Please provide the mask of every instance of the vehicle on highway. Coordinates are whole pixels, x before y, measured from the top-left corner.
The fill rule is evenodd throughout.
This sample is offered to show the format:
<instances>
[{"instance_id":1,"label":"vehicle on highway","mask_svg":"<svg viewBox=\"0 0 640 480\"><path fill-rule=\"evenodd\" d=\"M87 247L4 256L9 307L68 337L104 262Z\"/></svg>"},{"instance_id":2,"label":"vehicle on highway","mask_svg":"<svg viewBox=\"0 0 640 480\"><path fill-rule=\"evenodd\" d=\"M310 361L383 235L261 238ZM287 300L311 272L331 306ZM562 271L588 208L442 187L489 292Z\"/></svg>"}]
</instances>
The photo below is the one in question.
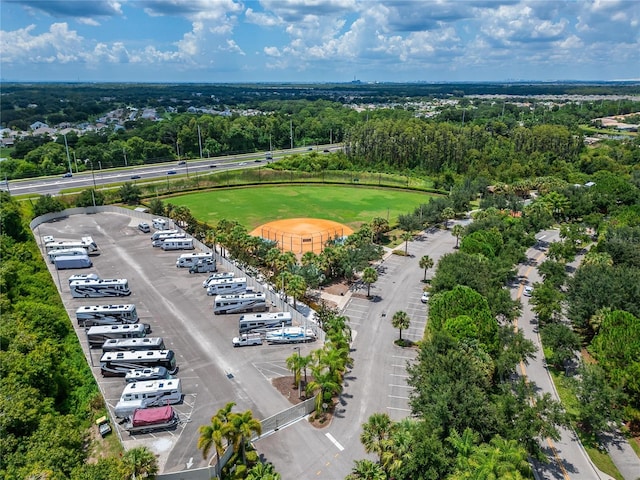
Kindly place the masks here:
<instances>
[{"instance_id":1,"label":"vehicle on highway","mask_svg":"<svg viewBox=\"0 0 640 480\"><path fill-rule=\"evenodd\" d=\"M330 150L326 149L324 149L323 152L326 153L330 153Z\"/></svg>"},{"instance_id":2,"label":"vehicle on highway","mask_svg":"<svg viewBox=\"0 0 640 480\"><path fill-rule=\"evenodd\" d=\"M242 162L237 165L242 166L248 165L247 164L247 162Z\"/></svg>"},{"instance_id":3,"label":"vehicle on highway","mask_svg":"<svg viewBox=\"0 0 640 480\"><path fill-rule=\"evenodd\" d=\"M424 291L421 296L421 302L424 303L428 303L429 299L429 292Z\"/></svg>"},{"instance_id":4,"label":"vehicle on highway","mask_svg":"<svg viewBox=\"0 0 640 480\"><path fill-rule=\"evenodd\" d=\"M178 164L180 166L186 165L187 162L183 160L184 161L179 161Z\"/></svg>"},{"instance_id":5,"label":"vehicle on highway","mask_svg":"<svg viewBox=\"0 0 640 480\"><path fill-rule=\"evenodd\" d=\"M72 173L68 172L66 173L61 177L64 178L70 178L72 177Z\"/></svg>"},{"instance_id":6,"label":"vehicle on highway","mask_svg":"<svg viewBox=\"0 0 640 480\"><path fill-rule=\"evenodd\" d=\"M167 170L167 175L173 175L177 173L175 170L169 170L168 172Z\"/></svg>"},{"instance_id":7,"label":"vehicle on highway","mask_svg":"<svg viewBox=\"0 0 640 480\"><path fill-rule=\"evenodd\" d=\"M259 163L263 161L261 159L257 159L253 161L256 163Z\"/></svg>"},{"instance_id":8,"label":"vehicle on highway","mask_svg":"<svg viewBox=\"0 0 640 480\"><path fill-rule=\"evenodd\" d=\"M133 175L129 178L136 180L134 179L139 179L142 177L139 175Z\"/></svg>"},{"instance_id":9,"label":"vehicle on highway","mask_svg":"<svg viewBox=\"0 0 640 480\"><path fill-rule=\"evenodd\" d=\"M207 167L209 168L217 168L217 165L212 164Z\"/></svg>"},{"instance_id":10,"label":"vehicle on highway","mask_svg":"<svg viewBox=\"0 0 640 480\"><path fill-rule=\"evenodd\" d=\"M525 286L524 288L523 295L529 297L531 297L534 289L532 286Z\"/></svg>"}]
</instances>

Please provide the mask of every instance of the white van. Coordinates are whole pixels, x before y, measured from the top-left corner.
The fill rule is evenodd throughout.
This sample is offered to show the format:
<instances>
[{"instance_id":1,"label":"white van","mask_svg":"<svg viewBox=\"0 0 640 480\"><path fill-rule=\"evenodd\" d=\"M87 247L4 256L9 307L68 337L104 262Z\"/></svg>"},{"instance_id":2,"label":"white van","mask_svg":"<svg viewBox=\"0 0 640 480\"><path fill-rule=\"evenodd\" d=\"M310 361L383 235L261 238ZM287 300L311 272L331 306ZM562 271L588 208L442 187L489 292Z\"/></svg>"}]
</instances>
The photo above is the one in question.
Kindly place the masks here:
<instances>
[{"instance_id":1,"label":"white van","mask_svg":"<svg viewBox=\"0 0 640 480\"><path fill-rule=\"evenodd\" d=\"M213 259L213 253L186 253L188 254L183 254L179 256L176 262L176 267L183 268L189 268L200 260Z\"/></svg>"},{"instance_id":2,"label":"white van","mask_svg":"<svg viewBox=\"0 0 640 480\"><path fill-rule=\"evenodd\" d=\"M152 226L158 230L164 230L168 229L168 221L162 218L154 218L152 221Z\"/></svg>"}]
</instances>

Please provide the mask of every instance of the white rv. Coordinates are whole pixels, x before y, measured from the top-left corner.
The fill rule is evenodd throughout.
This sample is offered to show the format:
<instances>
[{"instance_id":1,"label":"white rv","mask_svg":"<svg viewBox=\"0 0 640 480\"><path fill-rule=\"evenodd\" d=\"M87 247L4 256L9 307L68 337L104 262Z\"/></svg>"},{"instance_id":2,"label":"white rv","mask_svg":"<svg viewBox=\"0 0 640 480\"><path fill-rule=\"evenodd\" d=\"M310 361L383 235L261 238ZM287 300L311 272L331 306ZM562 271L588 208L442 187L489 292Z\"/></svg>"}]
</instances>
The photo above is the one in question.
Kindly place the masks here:
<instances>
[{"instance_id":1,"label":"white rv","mask_svg":"<svg viewBox=\"0 0 640 480\"><path fill-rule=\"evenodd\" d=\"M162 250L193 250L194 248L193 239L179 238L173 239L167 239L163 241L161 246Z\"/></svg>"},{"instance_id":2,"label":"white rv","mask_svg":"<svg viewBox=\"0 0 640 480\"><path fill-rule=\"evenodd\" d=\"M88 327L100 325L134 324L139 321L135 305L131 304L125 304L123 305L104 305L82 306L76 310L76 316L79 327Z\"/></svg>"},{"instance_id":3,"label":"white rv","mask_svg":"<svg viewBox=\"0 0 640 480\"><path fill-rule=\"evenodd\" d=\"M191 267L194 264L199 260L213 259L213 253L187 253L179 256L176 262L176 267L187 268Z\"/></svg>"},{"instance_id":4,"label":"white rv","mask_svg":"<svg viewBox=\"0 0 640 480\"><path fill-rule=\"evenodd\" d=\"M162 247L165 241L168 241L176 239L186 239L186 234L184 233L176 233L172 234L162 234L158 236L158 238L152 241L152 246L155 247Z\"/></svg>"},{"instance_id":5,"label":"white rv","mask_svg":"<svg viewBox=\"0 0 640 480\"><path fill-rule=\"evenodd\" d=\"M56 257L67 256L87 256L88 252L86 248L67 248L69 249L51 250L48 254L51 263L55 263Z\"/></svg>"},{"instance_id":6,"label":"white rv","mask_svg":"<svg viewBox=\"0 0 640 480\"><path fill-rule=\"evenodd\" d=\"M123 418L130 416L136 409L175 404L182 402L182 392L180 379L169 379L167 380L158 380L147 382L143 381L128 383L125 387L118 403L115 408L115 412L116 417Z\"/></svg>"},{"instance_id":7,"label":"white rv","mask_svg":"<svg viewBox=\"0 0 640 480\"><path fill-rule=\"evenodd\" d=\"M74 281L70 283L70 289L71 293L74 298L80 298L116 296L123 296L130 295L131 293L126 279L102 279L100 280L84 280Z\"/></svg>"},{"instance_id":8,"label":"white rv","mask_svg":"<svg viewBox=\"0 0 640 480\"><path fill-rule=\"evenodd\" d=\"M264 332L274 328L281 327L292 326L292 314L289 312L274 312L272 313L261 313L241 315L239 321L239 333L244 334L248 332Z\"/></svg>"},{"instance_id":9,"label":"white rv","mask_svg":"<svg viewBox=\"0 0 640 480\"><path fill-rule=\"evenodd\" d=\"M146 325L142 323L138 323L134 324L124 324L106 325L92 326L85 331L88 342L90 348L102 347L105 341L111 339L141 338L146 336Z\"/></svg>"},{"instance_id":10,"label":"white rv","mask_svg":"<svg viewBox=\"0 0 640 480\"><path fill-rule=\"evenodd\" d=\"M209 283L212 281L228 278L233 278L235 273L231 272L221 272L217 273L214 273L209 275L203 282L202 287L207 288Z\"/></svg>"},{"instance_id":11,"label":"white rv","mask_svg":"<svg viewBox=\"0 0 640 480\"><path fill-rule=\"evenodd\" d=\"M105 340L102 345L103 353L122 351L140 351L165 350L165 345L162 337L141 337L137 338L110 338Z\"/></svg>"},{"instance_id":12,"label":"white rv","mask_svg":"<svg viewBox=\"0 0 640 480\"><path fill-rule=\"evenodd\" d=\"M45 244L45 249L47 253L57 250L69 249L74 248L82 248L86 249L88 254L97 254L99 253L97 244L94 241L91 236L83 237L80 241L59 241L49 242Z\"/></svg>"},{"instance_id":13,"label":"white rv","mask_svg":"<svg viewBox=\"0 0 640 480\"><path fill-rule=\"evenodd\" d=\"M236 277L224 279L213 280L208 284L207 291L207 295L211 296L213 295L234 294L245 293L247 290L247 277Z\"/></svg>"},{"instance_id":14,"label":"white rv","mask_svg":"<svg viewBox=\"0 0 640 480\"><path fill-rule=\"evenodd\" d=\"M154 218L152 221L152 226L158 230L167 230L168 228L168 221L162 218Z\"/></svg>"},{"instance_id":15,"label":"white rv","mask_svg":"<svg viewBox=\"0 0 640 480\"><path fill-rule=\"evenodd\" d=\"M173 230L160 230L153 233L151 237L151 241L157 240L162 236L183 233L180 231L175 229Z\"/></svg>"},{"instance_id":16,"label":"white rv","mask_svg":"<svg viewBox=\"0 0 640 480\"><path fill-rule=\"evenodd\" d=\"M250 293L231 295L219 295L215 297L214 305L213 306L214 314L225 314L249 312L263 312L267 310L266 295L260 292L261 293Z\"/></svg>"}]
</instances>

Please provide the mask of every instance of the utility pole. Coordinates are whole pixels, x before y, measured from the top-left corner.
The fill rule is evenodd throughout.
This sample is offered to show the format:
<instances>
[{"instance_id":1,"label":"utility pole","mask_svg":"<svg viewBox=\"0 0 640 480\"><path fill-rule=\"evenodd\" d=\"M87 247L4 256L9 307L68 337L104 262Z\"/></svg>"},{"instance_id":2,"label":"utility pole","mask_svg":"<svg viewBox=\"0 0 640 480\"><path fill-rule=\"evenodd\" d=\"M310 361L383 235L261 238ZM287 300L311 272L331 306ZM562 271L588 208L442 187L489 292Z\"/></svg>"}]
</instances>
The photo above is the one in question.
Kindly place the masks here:
<instances>
[{"instance_id":1,"label":"utility pole","mask_svg":"<svg viewBox=\"0 0 640 480\"><path fill-rule=\"evenodd\" d=\"M126 153L125 147L122 148L124 159L124 164L126 168L128 165Z\"/></svg>"},{"instance_id":2,"label":"utility pole","mask_svg":"<svg viewBox=\"0 0 640 480\"><path fill-rule=\"evenodd\" d=\"M290 139L291 149L295 148L294 147L293 130L292 124L292 120L290 120Z\"/></svg>"},{"instance_id":3,"label":"utility pole","mask_svg":"<svg viewBox=\"0 0 640 480\"><path fill-rule=\"evenodd\" d=\"M202 160L203 156L202 143L201 136L201 132L200 127L201 126L197 125L198 137L199 143L200 157Z\"/></svg>"},{"instance_id":4,"label":"utility pole","mask_svg":"<svg viewBox=\"0 0 640 480\"><path fill-rule=\"evenodd\" d=\"M65 144L67 159L68 159L69 171L70 175L72 172L72 168L70 156L69 151L66 134L63 134Z\"/></svg>"}]
</instances>

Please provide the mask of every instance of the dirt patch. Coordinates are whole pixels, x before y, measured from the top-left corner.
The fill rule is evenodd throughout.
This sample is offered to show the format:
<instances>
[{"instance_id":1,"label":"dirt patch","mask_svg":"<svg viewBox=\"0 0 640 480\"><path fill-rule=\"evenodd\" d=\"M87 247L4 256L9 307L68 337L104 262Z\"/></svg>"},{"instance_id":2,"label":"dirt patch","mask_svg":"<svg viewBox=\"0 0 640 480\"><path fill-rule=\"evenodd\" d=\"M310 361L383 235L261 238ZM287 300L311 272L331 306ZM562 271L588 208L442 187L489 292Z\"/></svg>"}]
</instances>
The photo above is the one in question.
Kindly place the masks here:
<instances>
[{"instance_id":1,"label":"dirt patch","mask_svg":"<svg viewBox=\"0 0 640 480\"><path fill-rule=\"evenodd\" d=\"M294 385L294 376L286 376L272 379L272 385L293 404L298 404L307 399L307 398L303 391L300 398L299 392L296 385ZM323 428L331 424L332 416L332 411L329 411L316 417L315 413L310 415L309 420L310 424L317 428Z\"/></svg>"},{"instance_id":2,"label":"dirt patch","mask_svg":"<svg viewBox=\"0 0 640 480\"><path fill-rule=\"evenodd\" d=\"M345 282L335 282L323 287L322 291L328 294L341 296L346 294L349 290L349 285Z\"/></svg>"}]
</instances>

